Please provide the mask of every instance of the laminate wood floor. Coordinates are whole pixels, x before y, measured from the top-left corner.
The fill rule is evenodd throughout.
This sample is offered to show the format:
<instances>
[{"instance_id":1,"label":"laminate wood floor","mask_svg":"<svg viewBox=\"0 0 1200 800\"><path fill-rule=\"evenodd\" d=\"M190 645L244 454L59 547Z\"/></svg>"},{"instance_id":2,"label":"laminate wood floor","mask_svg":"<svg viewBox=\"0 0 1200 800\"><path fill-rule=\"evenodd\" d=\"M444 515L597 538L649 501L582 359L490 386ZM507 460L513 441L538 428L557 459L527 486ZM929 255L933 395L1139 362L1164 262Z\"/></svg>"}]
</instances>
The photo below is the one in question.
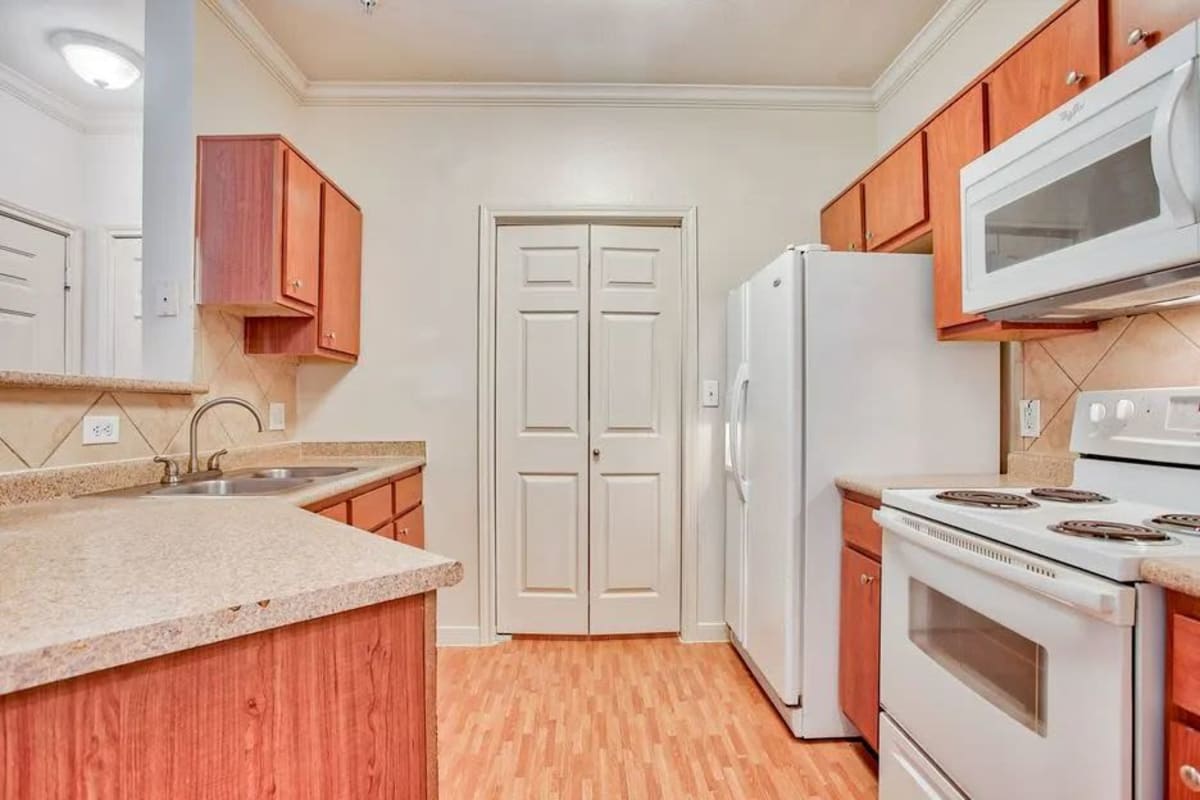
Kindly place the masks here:
<instances>
[{"instance_id":1,"label":"laminate wood floor","mask_svg":"<svg viewBox=\"0 0 1200 800\"><path fill-rule=\"evenodd\" d=\"M805 743L794 740L729 644L683 645L673 638L594 640L519 640L489 648L439 649L438 698L440 797L444 800L559 798L598 800L704 798L860 800L877 796L875 760L860 743L845 741Z\"/></svg>"}]
</instances>

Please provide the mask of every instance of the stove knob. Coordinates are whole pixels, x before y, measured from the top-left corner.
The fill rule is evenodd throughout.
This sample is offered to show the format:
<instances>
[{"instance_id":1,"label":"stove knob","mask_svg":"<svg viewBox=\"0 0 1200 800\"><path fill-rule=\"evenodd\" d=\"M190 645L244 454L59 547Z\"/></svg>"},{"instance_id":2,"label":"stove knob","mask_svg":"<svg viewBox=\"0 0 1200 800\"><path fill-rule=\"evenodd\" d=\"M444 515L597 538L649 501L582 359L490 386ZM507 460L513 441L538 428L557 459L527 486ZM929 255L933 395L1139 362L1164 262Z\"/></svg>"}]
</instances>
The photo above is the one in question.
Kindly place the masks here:
<instances>
[{"instance_id":1,"label":"stove knob","mask_svg":"<svg viewBox=\"0 0 1200 800\"><path fill-rule=\"evenodd\" d=\"M1101 403L1092 403L1089 408L1089 415L1090 421L1094 424L1098 424L1105 420L1107 416L1107 409L1105 405Z\"/></svg>"},{"instance_id":2,"label":"stove knob","mask_svg":"<svg viewBox=\"0 0 1200 800\"><path fill-rule=\"evenodd\" d=\"M1117 404L1115 411L1117 420L1124 423L1132 419L1136 410L1135 404L1131 401L1127 399L1120 399Z\"/></svg>"}]
</instances>

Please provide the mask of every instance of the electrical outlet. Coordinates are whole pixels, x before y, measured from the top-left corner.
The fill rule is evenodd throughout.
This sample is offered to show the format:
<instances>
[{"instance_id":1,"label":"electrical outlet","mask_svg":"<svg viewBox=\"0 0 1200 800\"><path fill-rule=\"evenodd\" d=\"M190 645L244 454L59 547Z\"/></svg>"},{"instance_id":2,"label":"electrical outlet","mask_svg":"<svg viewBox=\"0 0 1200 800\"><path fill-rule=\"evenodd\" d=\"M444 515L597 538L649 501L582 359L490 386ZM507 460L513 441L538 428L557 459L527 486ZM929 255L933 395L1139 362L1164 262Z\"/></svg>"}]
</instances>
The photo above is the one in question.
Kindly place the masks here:
<instances>
[{"instance_id":1,"label":"electrical outlet","mask_svg":"<svg viewBox=\"0 0 1200 800\"><path fill-rule=\"evenodd\" d=\"M703 380L702 403L703 407L719 407L719 382L715 380Z\"/></svg>"},{"instance_id":2,"label":"electrical outlet","mask_svg":"<svg viewBox=\"0 0 1200 800\"><path fill-rule=\"evenodd\" d=\"M100 416L86 416L83 421L82 430L82 445L111 444L119 443L120 433L119 416Z\"/></svg>"},{"instance_id":3,"label":"electrical outlet","mask_svg":"<svg viewBox=\"0 0 1200 800\"><path fill-rule=\"evenodd\" d=\"M1040 410L1040 401L1036 399L1021 400L1020 409L1020 432L1022 437L1037 437L1041 433Z\"/></svg>"},{"instance_id":4,"label":"electrical outlet","mask_svg":"<svg viewBox=\"0 0 1200 800\"><path fill-rule=\"evenodd\" d=\"M273 402L269 404L269 415L268 428L272 431L278 431L285 430L286 425L285 418L285 411L286 407L284 403L277 403Z\"/></svg>"}]
</instances>

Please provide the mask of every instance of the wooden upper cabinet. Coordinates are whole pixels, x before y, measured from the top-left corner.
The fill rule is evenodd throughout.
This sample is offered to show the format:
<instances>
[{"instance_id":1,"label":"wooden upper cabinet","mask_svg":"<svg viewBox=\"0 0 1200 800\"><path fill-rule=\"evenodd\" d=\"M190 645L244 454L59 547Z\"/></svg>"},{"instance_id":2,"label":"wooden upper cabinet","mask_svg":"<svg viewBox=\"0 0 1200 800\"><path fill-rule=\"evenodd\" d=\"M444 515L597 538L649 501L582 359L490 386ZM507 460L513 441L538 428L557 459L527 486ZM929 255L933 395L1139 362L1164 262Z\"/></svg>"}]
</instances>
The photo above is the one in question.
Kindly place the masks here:
<instances>
[{"instance_id":1,"label":"wooden upper cabinet","mask_svg":"<svg viewBox=\"0 0 1200 800\"><path fill-rule=\"evenodd\" d=\"M323 186L321 262L322 276L320 289L319 322L320 346L354 356L359 353L362 231L362 214L354 204L329 184Z\"/></svg>"},{"instance_id":2,"label":"wooden upper cabinet","mask_svg":"<svg viewBox=\"0 0 1200 800\"><path fill-rule=\"evenodd\" d=\"M839 703L843 712L861 733L865 742L877 751L878 745L880 651L880 592L881 564L847 546L843 546L841 569L839 655Z\"/></svg>"},{"instance_id":3,"label":"wooden upper cabinet","mask_svg":"<svg viewBox=\"0 0 1200 800\"><path fill-rule=\"evenodd\" d=\"M1102 0L1078 0L1055 18L993 70L985 80L988 86L990 145L995 147L1095 83L1103 75Z\"/></svg>"},{"instance_id":4,"label":"wooden upper cabinet","mask_svg":"<svg viewBox=\"0 0 1200 800\"><path fill-rule=\"evenodd\" d=\"M319 173L290 148L284 148L284 170L283 243L283 294L297 301L312 306L317 305L321 230L321 199L322 181Z\"/></svg>"},{"instance_id":5,"label":"wooden upper cabinet","mask_svg":"<svg viewBox=\"0 0 1200 800\"><path fill-rule=\"evenodd\" d=\"M942 329L979 320L978 316L966 314L962 311L962 241L960 171L968 163L984 154L987 149L987 117L986 86L977 84L929 123L926 129L928 156L930 209L933 222L932 230L934 269L934 311L936 328Z\"/></svg>"},{"instance_id":6,"label":"wooden upper cabinet","mask_svg":"<svg viewBox=\"0 0 1200 800\"><path fill-rule=\"evenodd\" d=\"M1200 0L1109 0L1109 26L1108 61L1110 70L1116 70L1196 18L1200 18Z\"/></svg>"},{"instance_id":7,"label":"wooden upper cabinet","mask_svg":"<svg viewBox=\"0 0 1200 800\"><path fill-rule=\"evenodd\" d=\"M835 251L861 251L865 249L864 228L863 185L859 182L827 206L821 213L821 241Z\"/></svg>"},{"instance_id":8,"label":"wooden upper cabinet","mask_svg":"<svg viewBox=\"0 0 1200 800\"><path fill-rule=\"evenodd\" d=\"M927 221L929 216L927 181L925 135L923 131L914 135L896 149L867 174L864 179L866 244L868 250L887 249L895 238Z\"/></svg>"}]
</instances>

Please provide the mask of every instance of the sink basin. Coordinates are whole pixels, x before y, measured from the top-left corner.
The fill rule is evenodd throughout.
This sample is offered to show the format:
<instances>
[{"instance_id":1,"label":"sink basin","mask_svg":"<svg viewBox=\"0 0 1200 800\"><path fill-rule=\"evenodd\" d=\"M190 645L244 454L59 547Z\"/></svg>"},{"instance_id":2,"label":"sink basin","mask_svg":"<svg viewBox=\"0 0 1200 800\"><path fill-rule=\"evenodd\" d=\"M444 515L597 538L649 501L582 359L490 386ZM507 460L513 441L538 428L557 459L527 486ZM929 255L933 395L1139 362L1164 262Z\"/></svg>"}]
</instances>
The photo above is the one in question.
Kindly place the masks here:
<instances>
[{"instance_id":1,"label":"sink basin","mask_svg":"<svg viewBox=\"0 0 1200 800\"><path fill-rule=\"evenodd\" d=\"M284 478L263 477L259 478L247 478L202 480L157 488L150 491L149 495L160 496L178 496L182 495L199 496L252 496L273 494L294 489L309 483L311 479L298 477Z\"/></svg>"},{"instance_id":2,"label":"sink basin","mask_svg":"<svg viewBox=\"0 0 1200 800\"><path fill-rule=\"evenodd\" d=\"M358 467L314 466L294 467L260 468L249 472L250 477L256 479L282 479L299 478L308 479L334 477L356 471Z\"/></svg>"}]
</instances>

